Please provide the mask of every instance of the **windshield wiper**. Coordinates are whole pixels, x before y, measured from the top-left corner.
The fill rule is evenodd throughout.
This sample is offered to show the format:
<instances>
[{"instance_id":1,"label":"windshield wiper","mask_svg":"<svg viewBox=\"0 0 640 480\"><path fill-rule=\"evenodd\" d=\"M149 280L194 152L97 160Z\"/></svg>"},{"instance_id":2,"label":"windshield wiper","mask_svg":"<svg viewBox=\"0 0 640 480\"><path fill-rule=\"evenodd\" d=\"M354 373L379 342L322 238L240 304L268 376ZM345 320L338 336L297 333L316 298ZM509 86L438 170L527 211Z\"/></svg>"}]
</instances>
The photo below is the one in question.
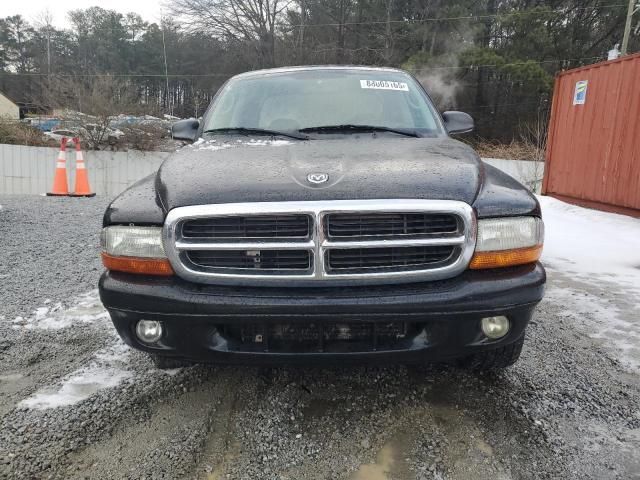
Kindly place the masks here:
<instances>
[{"instance_id":1,"label":"windshield wiper","mask_svg":"<svg viewBox=\"0 0 640 480\"><path fill-rule=\"evenodd\" d=\"M333 125L313 127L304 128L297 131L304 133L319 132L317 133L332 132L375 132L377 131L394 133L411 137L421 137L415 130L398 129L380 126L345 124L346 125Z\"/></svg>"},{"instance_id":2,"label":"windshield wiper","mask_svg":"<svg viewBox=\"0 0 640 480\"><path fill-rule=\"evenodd\" d=\"M292 138L299 140L308 140L307 136L298 134L291 132L283 132L279 131L256 128L234 127L223 128L209 129L204 131L203 133L231 133L248 134L246 135L255 134L259 135L282 136Z\"/></svg>"}]
</instances>

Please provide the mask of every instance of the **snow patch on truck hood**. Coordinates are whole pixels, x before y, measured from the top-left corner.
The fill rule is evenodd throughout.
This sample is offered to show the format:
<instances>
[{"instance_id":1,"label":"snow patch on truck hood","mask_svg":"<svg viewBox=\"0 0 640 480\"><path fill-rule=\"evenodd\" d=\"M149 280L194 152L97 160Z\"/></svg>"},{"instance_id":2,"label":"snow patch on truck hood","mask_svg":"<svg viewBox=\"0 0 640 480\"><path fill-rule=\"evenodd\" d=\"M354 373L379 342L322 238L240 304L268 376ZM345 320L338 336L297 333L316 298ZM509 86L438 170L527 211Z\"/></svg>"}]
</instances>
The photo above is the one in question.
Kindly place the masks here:
<instances>
[{"instance_id":1,"label":"snow patch on truck hood","mask_svg":"<svg viewBox=\"0 0 640 480\"><path fill-rule=\"evenodd\" d=\"M245 146L272 146L277 147L291 145L292 141L282 140L277 140L255 139L253 138L246 140L239 139L234 142L213 140L206 140L200 137L197 141L190 145L183 147L192 150L203 150L214 151Z\"/></svg>"}]
</instances>

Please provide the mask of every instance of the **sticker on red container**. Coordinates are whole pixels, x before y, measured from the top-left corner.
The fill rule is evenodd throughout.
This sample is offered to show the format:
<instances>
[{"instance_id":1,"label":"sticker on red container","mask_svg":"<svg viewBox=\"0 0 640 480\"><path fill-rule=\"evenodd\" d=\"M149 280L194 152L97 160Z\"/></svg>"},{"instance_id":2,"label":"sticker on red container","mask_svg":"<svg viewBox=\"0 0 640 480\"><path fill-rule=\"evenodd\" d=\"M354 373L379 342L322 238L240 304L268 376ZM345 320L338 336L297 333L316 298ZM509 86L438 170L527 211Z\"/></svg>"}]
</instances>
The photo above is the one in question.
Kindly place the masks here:
<instances>
[{"instance_id":1,"label":"sticker on red container","mask_svg":"<svg viewBox=\"0 0 640 480\"><path fill-rule=\"evenodd\" d=\"M586 80L577 82L575 87L573 105L584 105L586 102L586 98L588 86L588 81Z\"/></svg>"}]
</instances>

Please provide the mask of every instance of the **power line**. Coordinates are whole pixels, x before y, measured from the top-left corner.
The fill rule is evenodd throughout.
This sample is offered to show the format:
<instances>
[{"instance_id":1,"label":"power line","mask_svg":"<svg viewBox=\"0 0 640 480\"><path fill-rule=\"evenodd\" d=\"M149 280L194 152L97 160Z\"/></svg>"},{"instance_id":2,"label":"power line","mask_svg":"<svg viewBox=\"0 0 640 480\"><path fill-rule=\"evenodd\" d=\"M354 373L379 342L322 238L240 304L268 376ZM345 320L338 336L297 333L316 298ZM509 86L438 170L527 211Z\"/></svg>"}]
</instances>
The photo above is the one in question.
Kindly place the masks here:
<instances>
[{"instance_id":1,"label":"power line","mask_svg":"<svg viewBox=\"0 0 640 480\"><path fill-rule=\"evenodd\" d=\"M433 70L450 69L487 68L528 65L531 64L549 64L590 60L601 59L602 56L562 59L535 61L531 60L518 62L511 62L500 64L478 64L451 66L438 66L426 67L418 69L408 69L412 73L428 72ZM143 78L148 77L152 78L157 77L166 78L166 73L143 74L137 73L122 73L68 74L52 73L51 76L62 78L93 77L104 77ZM227 78L237 75L244 72L236 73L219 73L197 74L168 74L168 77L177 78L206 78L210 77ZM31 76L36 77L47 76L50 74L38 72L0 72L0 76Z\"/></svg>"},{"instance_id":2,"label":"power line","mask_svg":"<svg viewBox=\"0 0 640 480\"><path fill-rule=\"evenodd\" d=\"M467 107L463 106L459 106L455 107L465 111L471 111L483 109L488 108L493 108L498 109L502 107L520 106L531 105L540 105L540 101L536 102L524 102L512 103L492 105L470 106Z\"/></svg>"},{"instance_id":3,"label":"power line","mask_svg":"<svg viewBox=\"0 0 640 480\"><path fill-rule=\"evenodd\" d=\"M159 74L129 74L119 73L113 74L109 73L93 74L62 74L52 73L51 76L63 78L92 77L132 77L136 78L153 77L160 77L164 78L167 76L177 78L202 77L213 77L230 78L238 73L231 73L191 74L169 74L167 75L163 73ZM0 72L0 76L32 76L34 77L47 76L47 73L33 72Z\"/></svg>"},{"instance_id":4,"label":"power line","mask_svg":"<svg viewBox=\"0 0 640 480\"><path fill-rule=\"evenodd\" d=\"M601 56L596 56L592 57L588 57L567 59L536 61L529 60L529 61L505 63L503 64L473 64L465 66L439 66L420 68L422 69L409 70L410 72L415 73L423 71L428 71L442 69L454 69L477 68L503 67L508 66L519 66L531 64L541 64L558 63L599 59L604 58Z\"/></svg>"},{"instance_id":5,"label":"power line","mask_svg":"<svg viewBox=\"0 0 640 480\"><path fill-rule=\"evenodd\" d=\"M538 10L534 11L520 11L481 15L472 15L449 17L431 17L420 19L386 20L344 22L305 24L300 24L286 25L285 27L295 28L302 27L306 28L315 27L371 25L376 25L392 23L427 23L465 20L478 21L496 18L501 18L515 16L535 15L542 16L552 14L559 16L565 15L569 12L559 12L555 10ZM570 12L580 11L606 9L614 9L628 6L625 4L612 4L610 5L605 5L571 8Z\"/></svg>"}]
</instances>

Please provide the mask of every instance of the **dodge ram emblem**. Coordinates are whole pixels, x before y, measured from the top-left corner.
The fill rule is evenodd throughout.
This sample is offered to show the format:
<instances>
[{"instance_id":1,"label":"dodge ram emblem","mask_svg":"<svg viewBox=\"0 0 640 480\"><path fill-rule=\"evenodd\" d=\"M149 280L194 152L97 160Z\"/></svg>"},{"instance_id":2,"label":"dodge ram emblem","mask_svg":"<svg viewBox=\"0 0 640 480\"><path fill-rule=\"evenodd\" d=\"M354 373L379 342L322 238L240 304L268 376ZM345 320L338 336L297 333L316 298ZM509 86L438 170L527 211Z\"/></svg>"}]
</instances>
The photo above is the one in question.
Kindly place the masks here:
<instances>
[{"instance_id":1,"label":"dodge ram emblem","mask_svg":"<svg viewBox=\"0 0 640 480\"><path fill-rule=\"evenodd\" d=\"M310 183L315 184L321 184L327 182L329 178L329 175L325 173L311 173L307 175L307 179Z\"/></svg>"}]
</instances>

